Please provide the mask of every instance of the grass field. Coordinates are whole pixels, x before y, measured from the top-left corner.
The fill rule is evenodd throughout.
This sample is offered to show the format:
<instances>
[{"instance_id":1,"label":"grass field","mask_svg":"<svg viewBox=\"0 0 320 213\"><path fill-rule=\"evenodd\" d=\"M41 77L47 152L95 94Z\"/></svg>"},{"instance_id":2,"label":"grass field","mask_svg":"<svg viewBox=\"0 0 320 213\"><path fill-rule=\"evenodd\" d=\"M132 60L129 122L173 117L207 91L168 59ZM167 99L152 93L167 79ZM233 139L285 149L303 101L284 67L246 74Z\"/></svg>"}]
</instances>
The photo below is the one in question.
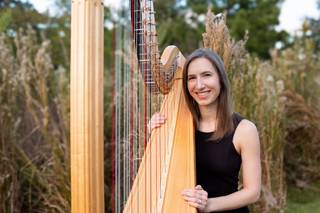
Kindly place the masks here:
<instances>
[{"instance_id":1,"label":"grass field","mask_svg":"<svg viewBox=\"0 0 320 213\"><path fill-rule=\"evenodd\" d=\"M289 187L288 192L288 206L285 212L286 213L320 213L320 182L317 183L307 189L302 189L294 187Z\"/></svg>"}]
</instances>

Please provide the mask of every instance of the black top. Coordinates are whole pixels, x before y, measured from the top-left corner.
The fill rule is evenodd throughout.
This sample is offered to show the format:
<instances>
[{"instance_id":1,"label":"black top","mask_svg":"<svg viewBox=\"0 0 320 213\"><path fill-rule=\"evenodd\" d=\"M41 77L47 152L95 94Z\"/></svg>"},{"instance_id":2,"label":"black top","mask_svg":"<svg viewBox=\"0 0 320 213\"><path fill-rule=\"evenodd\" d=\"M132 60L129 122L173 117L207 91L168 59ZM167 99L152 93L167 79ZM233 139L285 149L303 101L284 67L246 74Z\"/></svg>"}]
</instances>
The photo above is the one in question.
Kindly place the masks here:
<instances>
[{"instance_id":1,"label":"black top","mask_svg":"<svg viewBox=\"0 0 320 213\"><path fill-rule=\"evenodd\" d=\"M204 190L208 192L208 198L217 197L227 195L237 191L238 189L238 178L239 172L241 165L241 156L236 150L233 143L233 138L235 130L218 141L211 140L211 137L214 132L208 133L202 132L197 130L195 134L196 140L196 164L197 184L201 185ZM247 207L242 208L233 210L223 211L223 213L248 213L249 211ZM235 129L243 118L243 117L235 113L233 117Z\"/></svg>"}]
</instances>

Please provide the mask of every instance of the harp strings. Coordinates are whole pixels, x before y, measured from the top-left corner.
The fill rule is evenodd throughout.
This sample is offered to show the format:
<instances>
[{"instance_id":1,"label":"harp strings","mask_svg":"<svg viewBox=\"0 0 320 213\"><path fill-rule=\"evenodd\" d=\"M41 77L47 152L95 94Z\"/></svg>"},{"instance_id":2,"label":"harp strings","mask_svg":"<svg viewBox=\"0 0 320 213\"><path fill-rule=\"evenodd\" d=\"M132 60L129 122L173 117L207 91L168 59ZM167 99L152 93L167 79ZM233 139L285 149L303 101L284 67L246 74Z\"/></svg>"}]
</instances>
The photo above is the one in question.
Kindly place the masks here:
<instances>
[{"instance_id":1,"label":"harp strings","mask_svg":"<svg viewBox=\"0 0 320 213\"><path fill-rule=\"evenodd\" d=\"M114 88L114 94L113 98L114 104L114 120L113 124L114 134L113 140L114 152L114 195L113 193L114 201L114 212L121 212L130 191L134 175L137 171L139 159L141 158L139 150L141 148L138 142L143 134L140 130L143 124L136 119L141 114L141 110L139 100L143 90L139 84L136 71L138 70L133 58L134 52L132 49L132 35L130 29L126 28L130 21L127 17L129 9L129 5L122 2L121 8L118 12L117 15L119 19L115 27L115 46L114 53L115 57Z\"/></svg>"},{"instance_id":2,"label":"harp strings","mask_svg":"<svg viewBox=\"0 0 320 213\"><path fill-rule=\"evenodd\" d=\"M154 15L153 2L150 0L132 0L127 2L122 1L122 5L117 14L119 20L115 28L115 42L114 55L115 61L113 107L113 139L112 143L114 148L113 177L114 184L113 197L114 212L121 212L128 198L130 192L150 136L147 129L148 123L152 115L160 110L160 105L165 96L159 93L159 89L155 81L154 73L159 73L161 69L160 56L158 49L156 26ZM150 185L157 185L155 189L151 194L146 196L144 203L150 202L155 195L158 203L163 199L164 188L162 183L165 183L162 179L166 173L165 169L160 171L156 166L156 175L150 179L150 183L143 183ZM157 146L156 152L149 155L158 155L163 156L170 153L165 143L157 144L157 141L163 141L162 138L167 136L168 129L162 129L156 137L155 142ZM157 158L160 168L165 168L166 160L162 161L163 157ZM145 208L141 211L148 212L147 205L137 208ZM140 212L141 209L134 209L133 212ZM147 172L151 172L152 168L146 168ZM167 110L164 115L171 116ZM138 196L131 199L139 199ZM168 103L172 105L176 103Z\"/></svg>"}]
</instances>

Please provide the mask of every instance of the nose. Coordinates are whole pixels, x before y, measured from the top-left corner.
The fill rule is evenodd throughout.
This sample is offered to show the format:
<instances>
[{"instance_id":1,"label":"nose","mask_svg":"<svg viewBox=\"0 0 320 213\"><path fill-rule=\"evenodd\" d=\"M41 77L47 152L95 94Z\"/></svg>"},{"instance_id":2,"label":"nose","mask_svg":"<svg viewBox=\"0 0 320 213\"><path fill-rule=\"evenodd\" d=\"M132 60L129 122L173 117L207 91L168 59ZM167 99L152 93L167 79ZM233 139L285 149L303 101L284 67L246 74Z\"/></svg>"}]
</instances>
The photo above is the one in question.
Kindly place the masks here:
<instances>
[{"instance_id":1,"label":"nose","mask_svg":"<svg viewBox=\"0 0 320 213\"><path fill-rule=\"evenodd\" d=\"M198 89L202 89L204 86L203 80L201 78L197 78L196 83L196 88Z\"/></svg>"}]
</instances>

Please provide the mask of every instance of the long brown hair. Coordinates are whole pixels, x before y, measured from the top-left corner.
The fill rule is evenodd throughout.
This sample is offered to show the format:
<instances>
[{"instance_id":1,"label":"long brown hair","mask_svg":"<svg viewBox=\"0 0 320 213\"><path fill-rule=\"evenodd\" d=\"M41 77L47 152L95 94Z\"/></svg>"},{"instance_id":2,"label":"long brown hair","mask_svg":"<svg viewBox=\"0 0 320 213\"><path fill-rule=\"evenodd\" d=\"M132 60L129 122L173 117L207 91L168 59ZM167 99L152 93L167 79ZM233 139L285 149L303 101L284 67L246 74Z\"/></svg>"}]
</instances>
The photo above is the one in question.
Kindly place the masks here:
<instances>
[{"instance_id":1,"label":"long brown hair","mask_svg":"<svg viewBox=\"0 0 320 213\"><path fill-rule=\"evenodd\" d=\"M183 72L183 89L187 104L192 115L197 129L199 126L200 120L202 119L198 104L192 97L189 92L188 87L188 70L190 63L194 60L198 58L205 58L212 63L216 70L218 74L221 90L220 88L220 93L217 98L217 114L216 116L218 123L216 130L213 136L213 139L218 140L228 133L234 130L234 126L232 116L233 112L230 91L229 83L227 75L225 71L223 62L220 57L216 53L209 49L200 48L191 53L188 57L184 65Z\"/></svg>"}]
</instances>

